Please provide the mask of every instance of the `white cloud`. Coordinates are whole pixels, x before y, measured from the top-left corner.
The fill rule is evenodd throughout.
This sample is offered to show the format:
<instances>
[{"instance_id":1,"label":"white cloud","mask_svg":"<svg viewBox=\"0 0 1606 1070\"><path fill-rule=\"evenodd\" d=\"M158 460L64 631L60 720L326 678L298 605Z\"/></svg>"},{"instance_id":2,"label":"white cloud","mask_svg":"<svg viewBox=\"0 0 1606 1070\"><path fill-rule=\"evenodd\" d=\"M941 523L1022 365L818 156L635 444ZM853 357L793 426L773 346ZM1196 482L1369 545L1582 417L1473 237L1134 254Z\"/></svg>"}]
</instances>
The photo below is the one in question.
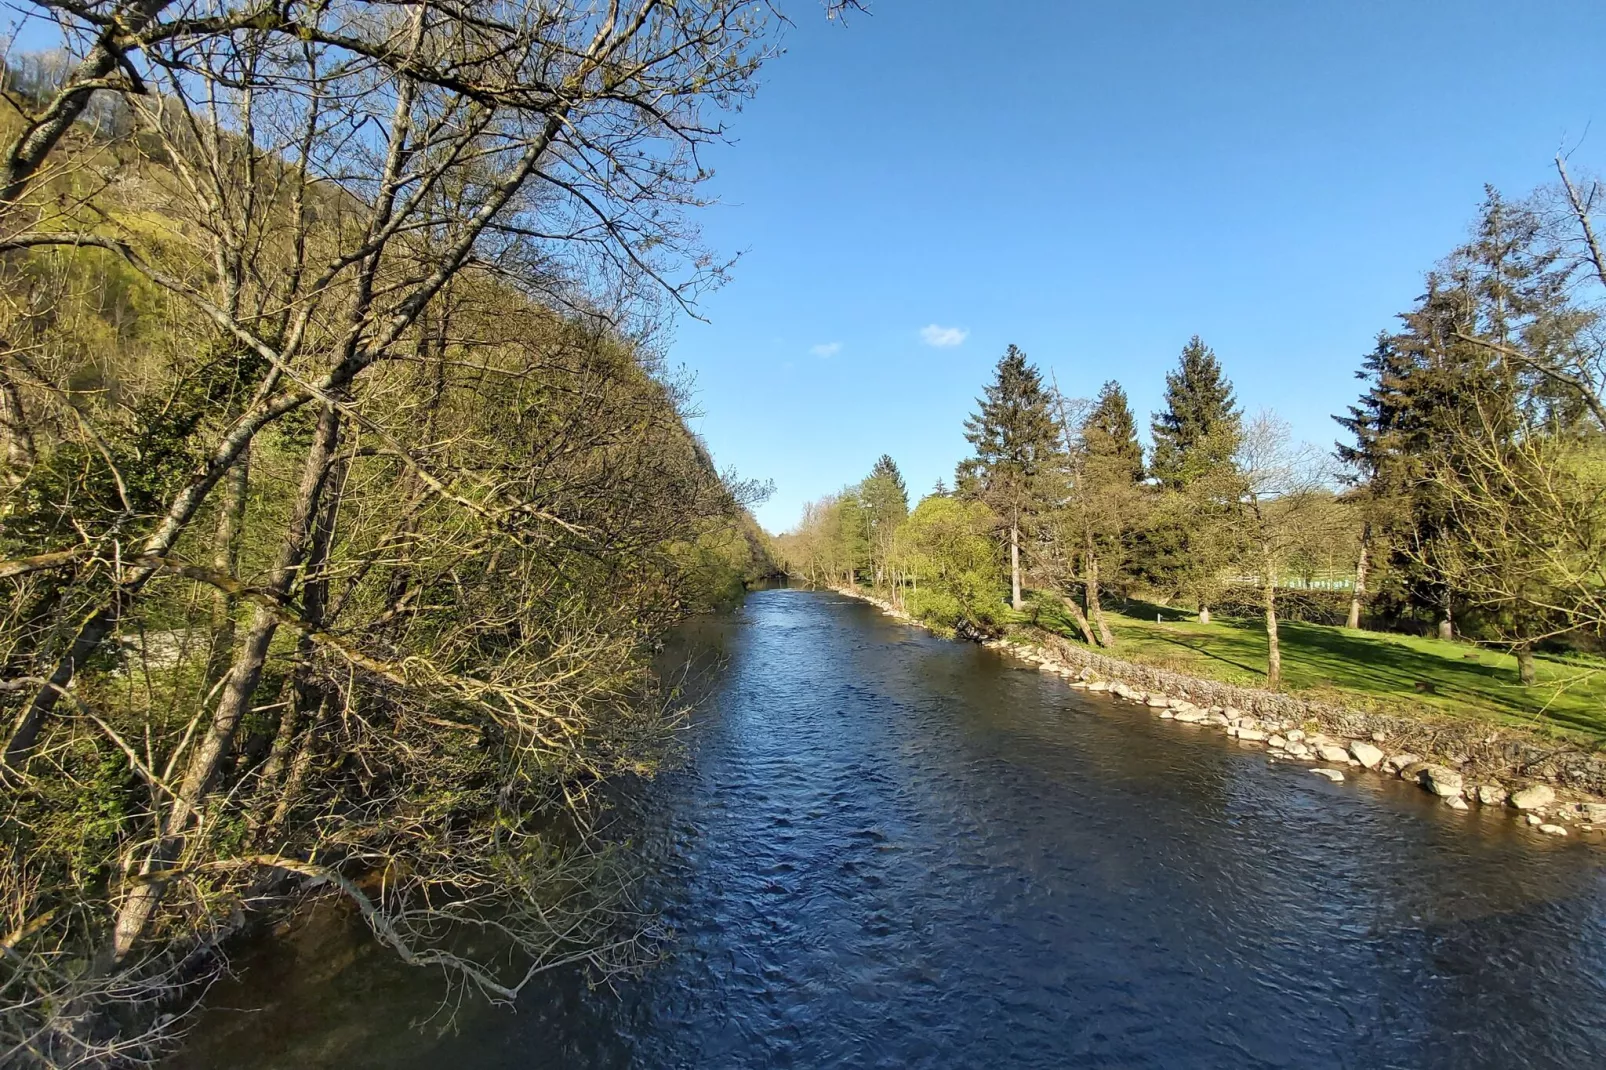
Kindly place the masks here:
<instances>
[{"instance_id":1,"label":"white cloud","mask_svg":"<svg viewBox=\"0 0 1606 1070\"><path fill-rule=\"evenodd\" d=\"M934 324L921 328L920 335L925 344L935 347L944 348L960 346L968 337L969 333L968 329L957 327L945 327Z\"/></svg>"},{"instance_id":2,"label":"white cloud","mask_svg":"<svg viewBox=\"0 0 1606 1070\"><path fill-rule=\"evenodd\" d=\"M841 350L842 346L840 342L833 342L817 344L811 347L810 352L816 356L824 358L828 358L837 354Z\"/></svg>"}]
</instances>

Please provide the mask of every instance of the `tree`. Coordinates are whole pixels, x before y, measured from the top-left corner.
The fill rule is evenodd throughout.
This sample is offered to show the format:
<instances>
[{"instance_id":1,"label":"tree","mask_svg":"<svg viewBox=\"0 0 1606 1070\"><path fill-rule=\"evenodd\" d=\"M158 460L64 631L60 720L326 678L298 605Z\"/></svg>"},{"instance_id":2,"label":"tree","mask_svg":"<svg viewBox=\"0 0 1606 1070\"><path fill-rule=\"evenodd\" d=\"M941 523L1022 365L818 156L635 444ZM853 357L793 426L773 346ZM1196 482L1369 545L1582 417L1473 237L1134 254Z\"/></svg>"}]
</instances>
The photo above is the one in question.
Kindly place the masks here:
<instances>
[{"instance_id":1,"label":"tree","mask_svg":"<svg viewBox=\"0 0 1606 1070\"><path fill-rule=\"evenodd\" d=\"M961 631L991 631L997 627L1004 576L992 537L999 521L982 501L933 494L923 499L897 531L895 559L914 585L906 601L912 614L936 625Z\"/></svg>"},{"instance_id":2,"label":"tree","mask_svg":"<svg viewBox=\"0 0 1606 1070\"><path fill-rule=\"evenodd\" d=\"M1277 590L1291 557L1311 541L1312 529L1332 514L1323 507L1331 502L1331 493L1323 493L1323 481L1315 449L1293 443L1287 423L1268 412L1261 412L1241 433L1235 466L1242 488L1241 508L1237 512L1247 564L1256 572L1261 590L1267 645L1267 687L1275 691L1282 685Z\"/></svg>"},{"instance_id":3,"label":"tree","mask_svg":"<svg viewBox=\"0 0 1606 1070\"><path fill-rule=\"evenodd\" d=\"M1082 426L1082 435L1090 456L1098 459L1101 467L1107 470L1110 476L1131 484L1140 483L1145 477L1142 446L1138 440L1135 421L1125 391L1117 381L1105 382Z\"/></svg>"},{"instance_id":4,"label":"tree","mask_svg":"<svg viewBox=\"0 0 1606 1070\"><path fill-rule=\"evenodd\" d=\"M859 496L864 504L869 530L869 539L874 582L879 587L886 581L896 529L908 514L908 495L901 473L890 455L883 454L874 465L870 474L860 485Z\"/></svg>"},{"instance_id":5,"label":"tree","mask_svg":"<svg viewBox=\"0 0 1606 1070\"><path fill-rule=\"evenodd\" d=\"M999 517L1008 534L1012 607L1022 609L1021 534L1029 529L1050 500L1048 486L1061 460L1058 449L1059 434L1039 372L1019 349L1011 344L998 362L994 379L978 402L979 410L965 421L965 434L976 454L959 465L955 480L959 494L985 502Z\"/></svg>"},{"instance_id":6,"label":"tree","mask_svg":"<svg viewBox=\"0 0 1606 1070\"><path fill-rule=\"evenodd\" d=\"M1153 448L1150 464L1151 473L1168 489L1179 489L1229 464L1234 452L1241 415L1235 406L1232 384L1226 379L1214 353L1196 334L1182 350L1177 370L1166 375L1165 409L1154 415L1151 425Z\"/></svg>"}]
</instances>

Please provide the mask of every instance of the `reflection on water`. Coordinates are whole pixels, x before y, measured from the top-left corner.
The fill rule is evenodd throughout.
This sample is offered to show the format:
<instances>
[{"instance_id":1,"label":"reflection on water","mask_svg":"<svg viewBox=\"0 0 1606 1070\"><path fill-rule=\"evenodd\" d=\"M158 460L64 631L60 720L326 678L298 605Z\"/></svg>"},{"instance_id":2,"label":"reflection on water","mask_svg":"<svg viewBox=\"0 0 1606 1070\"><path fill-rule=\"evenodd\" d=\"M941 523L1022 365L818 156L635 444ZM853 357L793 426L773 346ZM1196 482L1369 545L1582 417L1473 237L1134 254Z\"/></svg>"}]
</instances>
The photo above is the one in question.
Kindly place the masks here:
<instances>
[{"instance_id":1,"label":"reflection on water","mask_svg":"<svg viewBox=\"0 0 1606 1070\"><path fill-rule=\"evenodd\" d=\"M1267 1067L1597 1067L1606 1065L1606 858L1597 849L1545 840L1502 818L1452 812L1421 791L1368 776L1336 786L1224 738L1078 693L974 646L938 641L834 595L778 590L757 593L711 637L729 657L700 716L686 767L651 786L638 818L654 862L649 898L679 935L667 961L640 979L593 991L573 972L552 973L514 1009L465 1006L445 1032L432 1023L443 989L439 976L401 967L330 913L217 990L179 1066L392 1068L972 1066Z\"/></svg>"}]
</instances>

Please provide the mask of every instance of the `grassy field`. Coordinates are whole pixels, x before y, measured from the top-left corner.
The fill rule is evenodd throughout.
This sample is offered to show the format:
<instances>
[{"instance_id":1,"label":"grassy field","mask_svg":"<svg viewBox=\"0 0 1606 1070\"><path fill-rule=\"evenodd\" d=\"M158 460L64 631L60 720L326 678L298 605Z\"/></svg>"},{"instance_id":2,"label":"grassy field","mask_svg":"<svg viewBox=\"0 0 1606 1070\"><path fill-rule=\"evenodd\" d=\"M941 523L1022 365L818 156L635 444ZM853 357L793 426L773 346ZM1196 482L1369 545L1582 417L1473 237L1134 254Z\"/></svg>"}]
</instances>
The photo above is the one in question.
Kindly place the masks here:
<instances>
[{"instance_id":1,"label":"grassy field","mask_svg":"<svg viewBox=\"0 0 1606 1070\"><path fill-rule=\"evenodd\" d=\"M1384 710L1432 709L1606 739L1606 660L1588 658L1537 657L1537 683L1529 688L1518 684L1514 657L1464 643L1286 622L1280 626L1285 690L1354 707ZM1217 620L1206 626L1181 611L1137 602L1126 605L1124 613L1106 613L1117 641L1113 656L1189 674L1252 686L1264 683L1266 640L1261 620ZM1070 621L1042 606L1038 622L1068 636L1078 637Z\"/></svg>"}]
</instances>

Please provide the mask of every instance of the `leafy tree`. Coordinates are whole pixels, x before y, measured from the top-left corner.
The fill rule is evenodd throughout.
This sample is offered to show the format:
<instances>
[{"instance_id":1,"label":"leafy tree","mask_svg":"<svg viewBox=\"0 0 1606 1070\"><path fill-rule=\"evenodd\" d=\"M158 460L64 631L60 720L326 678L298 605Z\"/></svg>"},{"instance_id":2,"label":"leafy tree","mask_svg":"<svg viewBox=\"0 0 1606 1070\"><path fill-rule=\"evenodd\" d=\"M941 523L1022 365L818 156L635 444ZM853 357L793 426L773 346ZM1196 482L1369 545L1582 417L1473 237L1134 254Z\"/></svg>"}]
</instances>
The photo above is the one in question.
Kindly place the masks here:
<instances>
[{"instance_id":1,"label":"leafy tree","mask_svg":"<svg viewBox=\"0 0 1606 1070\"><path fill-rule=\"evenodd\" d=\"M895 558L914 586L906 602L913 615L942 627L958 630L992 631L997 628L1004 577L991 535L999 522L984 503L977 500L932 494L922 500L898 531Z\"/></svg>"},{"instance_id":2,"label":"leafy tree","mask_svg":"<svg viewBox=\"0 0 1606 1070\"><path fill-rule=\"evenodd\" d=\"M1008 535L1011 583L1011 603L1018 611L1022 606L1021 536L1050 502L1050 486L1059 473L1059 432L1050 409L1050 398L1039 373L1016 346L1010 345L998 363L994 379L978 402L979 410L965 421L965 434L976 453L957 467L956 482L959 494L985 502L998 516Z\"/></svg>"}]
</instances>

